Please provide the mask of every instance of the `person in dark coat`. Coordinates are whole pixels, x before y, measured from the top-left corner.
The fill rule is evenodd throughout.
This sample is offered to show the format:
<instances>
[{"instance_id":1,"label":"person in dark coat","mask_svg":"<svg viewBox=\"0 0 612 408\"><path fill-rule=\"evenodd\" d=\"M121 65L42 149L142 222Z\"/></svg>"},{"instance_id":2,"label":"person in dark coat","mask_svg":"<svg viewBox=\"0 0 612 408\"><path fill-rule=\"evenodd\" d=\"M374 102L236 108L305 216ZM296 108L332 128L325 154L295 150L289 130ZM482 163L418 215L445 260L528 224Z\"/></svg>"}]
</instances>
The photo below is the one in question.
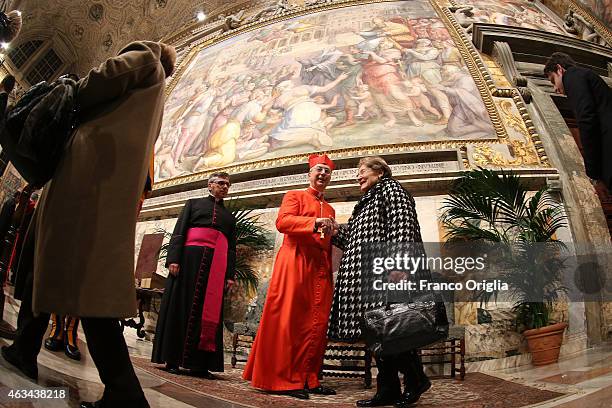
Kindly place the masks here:
<instances>
[{"instance_id":1,"label":"person in dark coat","mask_svg":"<svg viewBox=\"0 0 612 408\"><path fill-rule=\"evenodd\" d=\"M605 201L609 200L612 187L612 162L608 157L612 150L612 91L602 78L590 69L579 67L569 55L557 52L551 55L544 68L544 72L553 85L557 93L566 95L575 114L580 134L586 172L601 199Z\"/></svg>"},{"instance_id":2,"label":"person in dark coat","mask_svg":"<svg viewBox=\"0 0 612 408\"><path fill-rule=\"evenodd\" d=\"M414 198L392 176L391 169L381 157L367 157L360 160L357 180L363 195L355 207L348 223L337 228L337 235L332 239L332 243L344 251L342 257L336 281L328 331L328 338L333 341L346 342L359 342L362 338L361 324L366 311L383 306L388 299L385 291L375 289L375 280L381 279L381 275L375 275L372 271L364 272L364 266L375 257L381 256L381 246L387 243L408 247L415 247L414 243L422 243L420 228L417 218ZM417 402L421 395L429 389L431 384L424 372L420 357L415 349L405 352L400 352L391 358L382 358L375 356L378 371L377 380L377 391L373 398L356 402L357 407L371 407L391 405L402 408ZM405 273L392 272L388 278L391 282L406 279ZM417 279L430 279L429 271L419 271L413 276ZM404 392L402 392L399 376L400 371L404 376Z\"/></svg>"},{"instance_id":3,"label":"person in dark coat","mask_svg":"<svg viewBox=\"0 0 612 408\"><path fill-rule=\"evenodd\" d=\"M103 398L94 402L81 402L80 408L150 407L131 362L119 319L136 315L137 305L134 281L134 251L137 210L152 152L161 127L165 94L165 80L173 73L176 56L174 48L162 43L140 41L129 44L120 51L118 56L109 58L80 81L76 100L79 107L79 124L54 173L53 180L46 185L27 233L20 259L18 276L25 272L25 281L15 340L12 345L2 347L1 354L12 366L34 380L38 378L37 359L49 321L50 313L68 314L80 317L89 352L104 386Z\"/></svg>"},{"instance_id":4,"label":"person in dark coat","mask_svg":"<svg viewBox=\"0 0 612 408\"><path fill-rule=\"evenodd\" d=\"M204 198L188 200L179 217L169 244L166 263L169 271L161 304L152 353L152 362L166 364L166 370L177 374L181 367L189 369L191 374L210 379L216 378L209 371L224 372L222 311L224 292L230 289L234 283L236 251L236 218L224 205L223 199L227 196L230 185L229 175L225 173L215 173L209 178L208 185L210 195Z\"/></svg>"},{"instance_id":5,"label":"person in dark coat","mask_svg":"<svg viewBox=\"0 0 612 408\"><path fill-rule=\"evenodd\" d=\"M12 272L10 282L16 286L16 295L22 292L19 285L17 285L17 264L23 248L25 236L33 217L35 207L39 197L39 193L36 192L28 193L24 187L24 192L18 203L13 216L13 222L16 227L16 233L14 246L12 251L7 270Z\"/></svg>"},{"instance_id":6,"label":"person in dark coat","mask_svg":"<svg viewBox=\"0 0 612 408\"><path fill-rule=\"evenodd\" d=\"M15 212L17 200L19 195L19 191L15 191L13 195L4 202L0 211L0 248L4 247L4 241L11 225L12 219Z\"/></svg>"}]
</instances>

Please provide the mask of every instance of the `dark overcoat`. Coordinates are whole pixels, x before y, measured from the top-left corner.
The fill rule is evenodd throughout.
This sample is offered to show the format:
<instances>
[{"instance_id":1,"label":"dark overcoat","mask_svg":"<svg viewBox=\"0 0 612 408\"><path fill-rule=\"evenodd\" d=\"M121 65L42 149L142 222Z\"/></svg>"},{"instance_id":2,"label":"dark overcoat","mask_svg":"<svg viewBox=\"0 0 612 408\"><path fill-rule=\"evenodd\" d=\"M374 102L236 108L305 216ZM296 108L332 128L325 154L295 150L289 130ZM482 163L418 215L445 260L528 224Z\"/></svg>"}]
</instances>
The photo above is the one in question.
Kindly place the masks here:
<instances>
[{"instance_id":1,"label":"dark overcoat","mask_svg":"<svg viewBox=\"0 0 612 408\"><path fill-rule=\"evenodd\" d=\"M116 57L107 60L80 81L77 96L80 124L58 166L53 179L45 186L37 208L35 236L33 306L34 312L52 312L84 317L112 317L121 318L136 315L136 303L134 269L135 229L139 199L143 191L153 147L160 130L163 112L165 75L160 59L162 47L156 42L137 42L129 45Z\"/></svg>"},{"instance_id":2,"label":"dark overcoat","mask_svg":"<svg viewBox=\"0 0 612 408\"><path fill-rule=\"evenodd\" d=\"M372 258L391 253L403 243L422 243L421 233L413 197L403 188L399 182L389 177L384 177L363 195L355 207L347 225L341 227L338 235L331 242L344 251L337 276L329 325L328 334L329 340L348 342L359 341L361 336L361 324L365 311L382 306L388 300L386 292L375 290L374 281L382 278L369 267L364 267L372 262ZM402 247L419 256L414 250L422 251L422 246L410 244ZM419 271L414 277L428 277Z\"/></svg>"},{"instance_id":3,"label":"dark overcoat","mask_svg":"<svg viewBox=\"0 0 612 408\"><path fill-rule=\"evenodd\" d=\"M603 181L611 190L612 186L612 161L608 156L612 151L612 89L592 70L580 67L569 67L563 75L563 83L566 94L575 114L580 133L586 172L590 178Z\"/></svg>"}]
</instances>

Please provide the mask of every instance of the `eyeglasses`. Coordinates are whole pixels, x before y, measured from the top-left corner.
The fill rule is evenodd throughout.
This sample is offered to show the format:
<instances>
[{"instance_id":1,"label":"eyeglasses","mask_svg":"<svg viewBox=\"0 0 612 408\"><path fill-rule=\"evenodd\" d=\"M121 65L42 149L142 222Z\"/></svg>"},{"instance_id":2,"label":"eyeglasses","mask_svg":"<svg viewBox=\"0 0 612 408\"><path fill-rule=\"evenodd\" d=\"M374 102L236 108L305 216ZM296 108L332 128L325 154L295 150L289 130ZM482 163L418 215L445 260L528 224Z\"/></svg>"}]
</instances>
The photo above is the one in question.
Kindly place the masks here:
<instances>
[{"instance_id":1,"label":"eyeglasses","mask_svg":"<svg viewBox=\"0 0 612 408\"><path fill-rule=\"evenodd\" d=\"M330 168L321 166L315 166L310 170L316 173L331 174L332 172L332 170Z\"/></svg>"},{"instance_id":2,"label":"eyeglasses","mask_svg":"<svg viewBox=\"0 0 612 408\"><path fill-rule=\"evenodd\" d=\"M211 183L218 184L220 186L225 186L229 188L231 185L232 184L228 181L211 181Z\"/></svg>"}]
</instances>

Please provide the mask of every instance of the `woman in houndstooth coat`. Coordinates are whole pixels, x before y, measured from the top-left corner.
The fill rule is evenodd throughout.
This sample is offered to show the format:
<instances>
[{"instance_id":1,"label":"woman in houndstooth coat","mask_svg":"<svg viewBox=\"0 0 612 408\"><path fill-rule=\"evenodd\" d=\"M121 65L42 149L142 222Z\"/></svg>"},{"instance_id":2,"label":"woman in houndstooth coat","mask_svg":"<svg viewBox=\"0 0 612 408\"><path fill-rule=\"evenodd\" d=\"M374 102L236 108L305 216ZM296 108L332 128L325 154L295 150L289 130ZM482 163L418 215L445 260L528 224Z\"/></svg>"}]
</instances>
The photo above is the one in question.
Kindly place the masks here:
<instances>
[{"instance_id":1,"label":"woman in houndstooth coat","mask_svg":"<svg viewBox=\"0 0 612 408\"><path fill-rule=\"evenodd\" d=\"M368 157L361 159L357 177L363 195L355 207L347 225L341 225L332 243L344 251L336 281L328 333L329 340L347 342L358 342L361 337L361 323L365 311L382 306L385 301L385 291L374 291L374 280L381 279L381 275L376 275L370 270L362 273L362 265L371 265L372 258L381 256L387 243L394 245L398 243L422 242L420 230L413 197L391 175L391 169L381 157ZM398 408L407 406L417 401L421 394L427 390L431 384L424 373L420 359L415 350L395 355L392 360L375 358L378 370L376 395L370 400L357 401L357 406L369 407L395 404ZM405 390L402 394L398 373L403 373Z\"/></svg>"}]
</instances>

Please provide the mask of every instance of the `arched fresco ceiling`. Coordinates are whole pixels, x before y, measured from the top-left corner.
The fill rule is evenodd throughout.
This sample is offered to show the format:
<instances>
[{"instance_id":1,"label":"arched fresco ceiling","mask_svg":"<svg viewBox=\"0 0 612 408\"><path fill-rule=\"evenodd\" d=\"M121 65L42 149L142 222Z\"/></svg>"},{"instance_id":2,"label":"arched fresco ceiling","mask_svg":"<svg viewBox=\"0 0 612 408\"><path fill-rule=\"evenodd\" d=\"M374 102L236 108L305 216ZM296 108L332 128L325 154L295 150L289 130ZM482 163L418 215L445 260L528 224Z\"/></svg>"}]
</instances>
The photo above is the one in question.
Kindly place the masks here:
<instances>
[{"instance_id":1,"label":"arched fresco ceiling","mask_svg":"<svg viewBox=\"0 0 612 408\"><path fill-rule=\"evenodd\" d=\"M26 39L33 38L48 39L58 34L72 50L77 59L70 70L82 74L102 60L118 51L125 44L136 39L158 40L194 20L198 11L203 10L210 16L253 2L242 0L212 0L204 1L182 0L20 0L10 3L10 9L20 9L23 13L24 25L17 43Z\"/></svg>"},{"instance_id":2,"label":"arched fresco ceiling","mask_svg":"<svg viewBox=\"0 0 612 408\"><path fill-rule=\"evenodd\" d=\"M115 53L124 45L132 40L143 39L158 40L170 36L191 23L196 23L195 16L198 11L205 11L210 18L206 21L214 21L219 14L227 15L244 8L249 8L249 15L255 10L278 4L277 0L209 0L203 1L183 0L16 0L7 2L10 9L20 9L24 14L24 27L16 43L33 38L44 39L60 37L76 59L69 70L82 75L102 60ZM592 9L598 15L600 0L582 0L583 5ZM567 0L544 0L555 12L555 4L561 12L560 4ZM305 3L298 0L286 0L290 3ZM471 3L454 0L454 4Z\"/></svg>"}]
</instances>

